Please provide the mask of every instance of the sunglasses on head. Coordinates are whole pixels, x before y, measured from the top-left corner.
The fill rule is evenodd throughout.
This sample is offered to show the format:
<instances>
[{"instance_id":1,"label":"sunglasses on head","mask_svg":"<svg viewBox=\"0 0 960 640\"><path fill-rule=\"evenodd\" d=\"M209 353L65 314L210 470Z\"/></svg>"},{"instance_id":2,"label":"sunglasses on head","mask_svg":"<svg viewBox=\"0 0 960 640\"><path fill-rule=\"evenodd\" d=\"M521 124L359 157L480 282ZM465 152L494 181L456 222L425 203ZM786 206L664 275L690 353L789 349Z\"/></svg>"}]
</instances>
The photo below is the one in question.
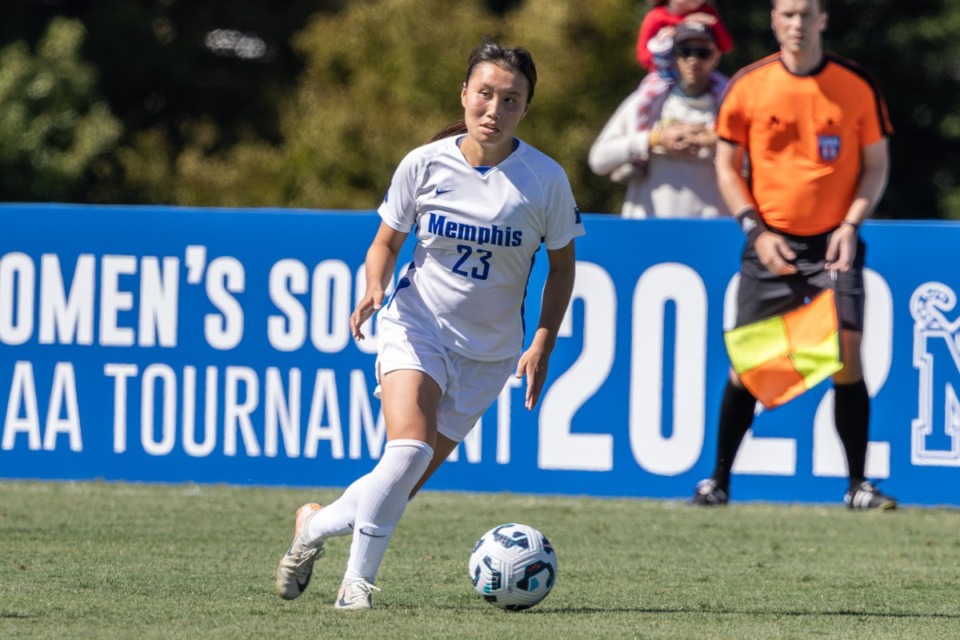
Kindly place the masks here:
<instances>
[{"instance_id":1,"label":"sunglasses on head","mask_svg":"<svg viewBox=\"0 0 960 640\"><path fill-rule=\"evenodd\" d=\"M676 48L675 53L678 58L685 58L694 56L702 60L706 60L712 56L713 50L709 48L703 47L685 46L681 45Z\"/></svg>"}]
</instances>

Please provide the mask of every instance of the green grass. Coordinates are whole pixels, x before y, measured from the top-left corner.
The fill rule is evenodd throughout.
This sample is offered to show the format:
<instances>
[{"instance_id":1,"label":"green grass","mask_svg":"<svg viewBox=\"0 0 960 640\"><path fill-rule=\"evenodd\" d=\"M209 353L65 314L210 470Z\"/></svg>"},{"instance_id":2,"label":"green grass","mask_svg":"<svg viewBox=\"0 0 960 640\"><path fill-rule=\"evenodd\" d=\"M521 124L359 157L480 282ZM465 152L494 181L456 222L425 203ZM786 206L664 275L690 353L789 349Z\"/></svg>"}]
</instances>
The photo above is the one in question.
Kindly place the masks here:
<instances>
[{"instance_id":1,"label":"green grass","mask_svg":"<svg viewBox=\"0 0 960 640\"><path fill-rule=\"evenodd\" d=\"M736 503L722 510L694 510L673 502L425 492L412 503L398 529L379 576L374 611L342 613L331 608L349 547L348 539L332 540L307 593L295 602L283 602L273 592L274 565L289 544L294 509L307 500L331 501L339 492L216 486L0 482L0 638L231 638L598 638L759 639L776 638L955 639L960 633L960 511L914 508L884 514L850 513L838 505L816 507ZM491 526L507 521L522 521L544 530L557 550L560 566L557 588L542 604L527 612L507 613L491 607L472 592L465 567L474 540Z\"/></svg>"}]
</instances>

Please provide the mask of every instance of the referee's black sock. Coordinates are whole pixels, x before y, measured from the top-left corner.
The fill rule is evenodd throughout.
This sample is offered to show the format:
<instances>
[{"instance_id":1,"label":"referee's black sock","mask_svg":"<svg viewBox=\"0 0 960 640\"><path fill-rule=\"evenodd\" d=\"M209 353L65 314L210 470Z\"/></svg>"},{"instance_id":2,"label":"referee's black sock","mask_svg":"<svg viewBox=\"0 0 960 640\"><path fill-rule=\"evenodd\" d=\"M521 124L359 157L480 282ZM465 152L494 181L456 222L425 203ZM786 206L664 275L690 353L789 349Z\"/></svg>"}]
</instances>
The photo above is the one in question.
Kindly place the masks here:
<instances>
[{"instance_id":1,"label":"referee's black sock","mask_svg":"<svg viewBox=\"0 0 960 640\"><path fill-rule=\"evenodd\" d=\"M837 431L845 450L851 487L865 480L865 464L867 448L870 413L870 397L865 383L862 379L857 382L845 385L835 384L835 420Z\"/></svg>"},{"instance_id":2,"label":"referee's black sock","mask_svg":"<svg viewBox=\"0 0 960 640\"><path fill-rule=\"evenodd\" d=\"M718 429L717 455L715 469L712 477L722 489L727 490L729 486L731 469L742 440L752 423L756 404L756 399L749 391L728 381L721 404Z\"/></svg>"}]
</instances>

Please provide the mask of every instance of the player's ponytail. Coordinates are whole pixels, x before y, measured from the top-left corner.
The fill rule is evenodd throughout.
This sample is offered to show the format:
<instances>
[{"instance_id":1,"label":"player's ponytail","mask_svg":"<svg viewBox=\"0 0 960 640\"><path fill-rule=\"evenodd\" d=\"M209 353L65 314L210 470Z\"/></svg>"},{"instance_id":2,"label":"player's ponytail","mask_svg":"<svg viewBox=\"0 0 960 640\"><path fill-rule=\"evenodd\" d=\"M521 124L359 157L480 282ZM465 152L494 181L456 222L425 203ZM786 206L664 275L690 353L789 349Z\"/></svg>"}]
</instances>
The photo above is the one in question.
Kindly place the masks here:
<instances>
[{"instance_id":1,"label":"player's ponytail","mask_svg":"<svg viewBox=\"0 0 960 640\"><path fill-rule=\"evenodd\" d=\"M452 136L464 134L468 132L465 120L461 119L449 124L434 135L428 142L434 142Z\"/></svg>"}]
</instances>

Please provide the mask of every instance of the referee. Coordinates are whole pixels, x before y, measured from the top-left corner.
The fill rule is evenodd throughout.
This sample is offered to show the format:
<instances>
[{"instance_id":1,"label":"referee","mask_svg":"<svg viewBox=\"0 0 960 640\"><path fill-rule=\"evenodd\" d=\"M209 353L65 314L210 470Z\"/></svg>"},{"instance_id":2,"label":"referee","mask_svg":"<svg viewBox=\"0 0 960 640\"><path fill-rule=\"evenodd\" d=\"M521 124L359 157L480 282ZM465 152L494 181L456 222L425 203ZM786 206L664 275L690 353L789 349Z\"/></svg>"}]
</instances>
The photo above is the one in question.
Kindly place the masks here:
<instances>
[{"instance_id":1,"label":"referee","mask_svg":"<svg viewBox=\"0 0 960 640\"><path fill-rule=\"evenodd\" d=\"M882 93L872 75L856 63L823 50L822 33L827 26L826 0L772 0L771 21L781 51L742 68L732 79L720 107L716 127L719 138L716 155L718 186L728 207L734 213L747 238L741 260L737 323L738 327L794 309L827 287L835 287L843 368L833 376L835 395L835 424L845 451L850 484L843 499L851 510L883 510L897 507L894 499L882 493L864 477L871 403L863 377L861 349L865 301L863 272L866 247L858 231L879 202L886 187L889 159L887 138L893 132ZM721 506L729 501L731 468L743 438L753 422L756 400L731 371L720 408L716 464L712 476L698 483L691 504L703 506Z\"/></svg>"}]
</instances>

